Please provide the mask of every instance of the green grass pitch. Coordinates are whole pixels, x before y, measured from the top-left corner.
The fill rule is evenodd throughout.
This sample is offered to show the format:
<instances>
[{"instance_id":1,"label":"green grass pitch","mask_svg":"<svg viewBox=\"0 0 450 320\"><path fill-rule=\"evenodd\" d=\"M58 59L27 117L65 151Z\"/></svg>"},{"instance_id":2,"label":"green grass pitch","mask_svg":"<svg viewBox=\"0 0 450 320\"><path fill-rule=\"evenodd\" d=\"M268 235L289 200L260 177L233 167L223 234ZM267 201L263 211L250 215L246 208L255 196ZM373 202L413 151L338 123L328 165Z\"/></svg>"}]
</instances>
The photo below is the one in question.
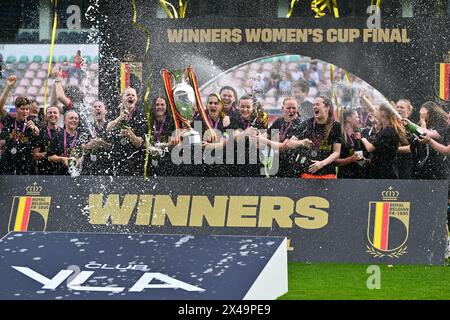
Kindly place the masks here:
<instances>
[{"instance_id":1,"label":"green grass pitch","mask_svg":"<svg viewBox=\"0 0 450 320\"><path fill-rule=\"evenodd\" d=\"M388 300L411 299L441 299L450 300L450 266L429 266L395 265L391 267L379 264L381 289L368 289L367 282L372 273L366 273L369 265L355 264L340 264L322 263L318 264L288 263L288 293L278 299L283 300L338 300L342 299L349 300L357 299L366 300Z\"/></svg>"}]
</instances>

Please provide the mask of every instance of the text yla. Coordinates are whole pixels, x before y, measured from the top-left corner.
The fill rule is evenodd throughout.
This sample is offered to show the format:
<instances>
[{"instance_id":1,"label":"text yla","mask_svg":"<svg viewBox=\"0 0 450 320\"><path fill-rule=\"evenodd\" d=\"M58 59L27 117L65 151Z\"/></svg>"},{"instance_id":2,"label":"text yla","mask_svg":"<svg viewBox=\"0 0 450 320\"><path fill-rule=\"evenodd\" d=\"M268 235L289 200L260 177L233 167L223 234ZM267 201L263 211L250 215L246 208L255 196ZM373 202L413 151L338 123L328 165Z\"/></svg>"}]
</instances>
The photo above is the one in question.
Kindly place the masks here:
<instances>
[{"instance_id":1,"label":"text yla","mask_svg":"<svg viewBox=\"0 0 450 320\"><path fill-rule=\"evenodd\" d=\"M145 289L165 289L170 288L174 289L179 288L187 291L202 292L206 290L181 281L161 273L145 272L128 291L131 292L141 292ZM52 278L48 278L37 272L27 267L13 266L11 267L29 277L44 285L41 289L53 290L62 284L74 271L65 269L62 270ZM82 271L72 279L67 285L69 289L81 291L114 292L121 292L125 290L125 287L105 287L83 286L83 285L94 273L94 271ZM149 284L155 279L165 283L162 284Z\"/></svg>"}]
</instances>

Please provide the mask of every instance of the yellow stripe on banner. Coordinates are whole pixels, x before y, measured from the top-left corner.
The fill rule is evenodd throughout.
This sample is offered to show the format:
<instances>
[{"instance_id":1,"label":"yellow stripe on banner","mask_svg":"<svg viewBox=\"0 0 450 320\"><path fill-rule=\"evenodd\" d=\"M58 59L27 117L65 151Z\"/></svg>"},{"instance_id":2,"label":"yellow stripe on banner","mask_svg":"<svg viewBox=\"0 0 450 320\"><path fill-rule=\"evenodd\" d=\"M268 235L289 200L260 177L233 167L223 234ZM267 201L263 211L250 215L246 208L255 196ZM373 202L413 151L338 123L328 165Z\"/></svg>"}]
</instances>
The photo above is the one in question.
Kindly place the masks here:
<instances>
[{"instance_id":1,"label":"yellow stripe on banner","mask_svg":"<svg viewBox=\"0 0 450 320\"><path fill-rule=\"evenodd\" d=\"M445 63L440 63L440 67L439 90L439 97L442 99L444 99L445 95L445 80L446 76L445 71Z\"/></svg>"},{"instance_id":2,"label":"yellow stripe on banner","mask_svg":"<svg viewBox=\"0 0 450 320\"><path fill-rule=\"evenodd\" d=\"M52 60L54 52L54 47L56 35L57 21L57 10L56 12L57 4L57 0L55 0L55 4L54 7L55 13L53 26L51 44L50 50L50 54L48 68L48 72L46 81L44 87L44 114L46 114L47 102L48 78L49 79L51 73L52 67ZM53 0L52 0L52 2L53 4Z\"/></svg>"},{"instance_id":3,"label":"yellow stripe on banner","mask_svg":"<svg viewBox=\"0 0 450 320\"><path fill-rule=\"evenodd\" d=\"M14 231L21 231L21 227L24 214L25 207L26 201L26 197L19 197L19 203L16 218L14 227Z\"/></svg>"},{"instance_id":4,"label":"yellow stripe on banner","mask_svg":"<svg viewBox=\"0 0 450 320\"><path fill-rule=\"evenodd\" d=\"M383 214L383 203L381 202L377 202L376 205L375 223L374 232L374 239L373 243L375 248L380 249L381 247L382 224Z\"/></svg>"}]
</instances>

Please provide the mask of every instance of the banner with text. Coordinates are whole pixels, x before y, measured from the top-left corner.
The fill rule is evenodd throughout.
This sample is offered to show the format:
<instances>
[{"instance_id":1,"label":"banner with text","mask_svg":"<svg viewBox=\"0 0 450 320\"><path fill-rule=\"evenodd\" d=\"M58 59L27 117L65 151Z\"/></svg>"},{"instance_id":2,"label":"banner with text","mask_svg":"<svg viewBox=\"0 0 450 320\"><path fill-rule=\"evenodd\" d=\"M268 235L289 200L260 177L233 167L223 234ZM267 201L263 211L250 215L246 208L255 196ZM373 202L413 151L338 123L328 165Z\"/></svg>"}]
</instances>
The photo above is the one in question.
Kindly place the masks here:
<instances>
[{"instance_id":1,"label":"banner with text","mask_svg":"<svg viewBox=\"0 0 450 320\"><path fill-rule=\"evenodd\" d=\"M447 206L447 181L363 180L309 181L294 179L165 177L144 182L142 178L130 177L35 177L0 176L0 237L11 231L39 231L145 233L163 234L284 236L288 238L289 261L406 264L444 264L445 230Z\"/></svg>"}]
</instances>

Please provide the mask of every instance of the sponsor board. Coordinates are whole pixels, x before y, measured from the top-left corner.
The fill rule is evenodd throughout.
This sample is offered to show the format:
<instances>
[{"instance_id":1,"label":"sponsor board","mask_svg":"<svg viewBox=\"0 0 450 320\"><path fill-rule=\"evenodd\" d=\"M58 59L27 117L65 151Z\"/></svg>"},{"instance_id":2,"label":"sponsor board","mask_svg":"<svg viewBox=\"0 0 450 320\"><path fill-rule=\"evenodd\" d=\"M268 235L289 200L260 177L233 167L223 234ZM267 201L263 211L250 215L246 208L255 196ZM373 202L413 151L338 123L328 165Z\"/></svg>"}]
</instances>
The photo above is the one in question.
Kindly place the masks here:
<instances>
[{"instance_id":1,"label":"sponsor board","mask_svg":"<svg viewBox=\"0 0 450 320\"><path fill-rule=\"evenodd\" d=\"M281 236L288 238L289 261L332 262L438 264L444 264L446 211L447 207L447 181L369 180L306 181L297 179L168 177L152 179L146 182L141 178L131 177L23 177L1 176L0 181L3 188L0 204L3 209L0 216L0 230L3 235L17 227L17 231L45 231L137 233L168 234ZM33 196L26 197L26 191L31 187L40 189L39 202ZM26 225L23 221L27 214L30 218Z\"/></svg>"},{"instance_id":2,"label":"sponsor board","mask_svg":"<svg viewBox=\"0 0 450 320\"><path fill-rule=\"evenodd\" d=\"M15 300L71 299L79 300L83 299L122 300L130 299L143 300L210 300L275 299L287 292L287 266L286 239L279 237L163 235L123 234L98 234L27 232L12 232L0 240L0 281L2 285L0 292L0 299Z\"/></svg>"}]
</instances>

